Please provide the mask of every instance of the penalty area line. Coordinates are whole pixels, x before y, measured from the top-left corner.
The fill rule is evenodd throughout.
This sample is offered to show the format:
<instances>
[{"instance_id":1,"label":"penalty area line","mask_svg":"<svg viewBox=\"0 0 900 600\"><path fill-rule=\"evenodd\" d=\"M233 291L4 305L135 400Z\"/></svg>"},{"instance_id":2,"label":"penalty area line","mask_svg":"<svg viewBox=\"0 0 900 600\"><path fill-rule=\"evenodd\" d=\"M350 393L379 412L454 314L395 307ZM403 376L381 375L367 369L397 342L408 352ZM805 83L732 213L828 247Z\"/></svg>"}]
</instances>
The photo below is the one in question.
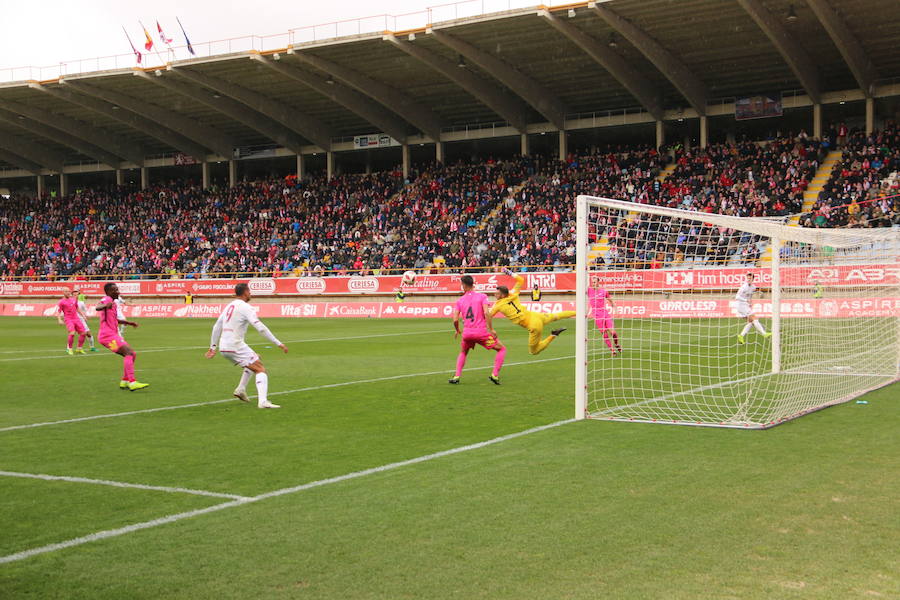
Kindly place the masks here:
<instances>
[{"instance_id":1,"label":"penalty area line","mask_svg":"<svg viewBox=\"0 0 900 600\"><path fill-rule=\"evenodd\" d=\"M0 433L11 431L57 425L144 414L205 406L237 401L234 397L224 399L191 403L180 405L157 407L137 410L80 417L68 419L11 426L0 428ZM453 372L447 369L435 371L405 374L333 383L281 391L271 392L267 396L276 396L363 384L374 383L418 377L438 375ZM505 367L517 366L572 359L574 354L560 357L507 363ZM470 367L469 371L493 369L493 366ZM254 394L251 398L256 398Z\"/></svg>"},{"instance_id":2,"label":"penalty area line","mask_svg":"<svg viewBox=\"0 0 900 600\"><path fill-rule=\"evenodd\" d=\"M291 494L384 472L482 448L575 422L575 419L567 419L494 438L487 440L384 465L295 486L283 488L251 497L246 497L200 509L174 514L159 518L114 529L106 530L61 542L43 546L0 557L0 564L10 563L30 558L35 556L115 537L199 516L280 496Z\"/></svg>"},{"instance_id":3,"label":"penalty area line","mask_svg":"<svg viewBox=\"0 0 900 600\"><path fill-rule=\"evenodd\" d=\"M60 481L76 483L82 483L122 488L126 488L173 493L177 493L209 497L224 498L235 500L245 500L249 498L239 495L186 488L143 484L138 484L108 480L95 479L73 476L60 476L44 474L37 474L0 470L0 476L42 480L47 481Z\"/></svg>"}]
</instances>

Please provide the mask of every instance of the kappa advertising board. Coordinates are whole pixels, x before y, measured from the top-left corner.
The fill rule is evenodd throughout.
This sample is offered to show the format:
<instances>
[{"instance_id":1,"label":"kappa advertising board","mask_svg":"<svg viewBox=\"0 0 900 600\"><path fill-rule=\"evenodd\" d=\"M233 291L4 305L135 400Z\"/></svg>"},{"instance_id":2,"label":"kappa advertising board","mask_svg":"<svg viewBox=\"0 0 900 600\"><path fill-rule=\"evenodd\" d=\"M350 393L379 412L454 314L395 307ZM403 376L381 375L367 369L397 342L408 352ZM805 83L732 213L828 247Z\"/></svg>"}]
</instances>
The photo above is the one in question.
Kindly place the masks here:
<instances>
[{"instance_id":1,"label":"kappa advertising board","mask_svg":"<svg viewBox=\"0 0 900 600\"><path fill-rule=\"evenodd\" d=\"M233 296L235 284L246 283L256 296L294 296L391 294L401 286L401 275L383 276L171 280L118 281L117 285L123 296L181 296L189 292L196 296ZM592 272L590 277L591 285L604 287L610 290L653 290L736 289L743 281L746 273L753 271L761 288L771 284L771 271L767 269L726 268L720 269L609 271ZM781 272L783 285L810 286L817 283L824 287L839 286L871 286L900 285L900 264L859 265L784 267ZM90 296L102 296L104 282L7 282L0 282L0 295L9 297L60 296L65 290L77 287ZM417 276L415 284L403 286L408 294L457 294L460 290L460 274L429 274ZM574 272L536 272L523 274L526 290L538 285L543 291L569 293L575 291L576 277ZM491 292L499 285L511 283L511 278L497 273L473 273L476 291Z\"/></svg>"},{"instance_id":2,"label":"kappa advertising board","mask_svg":"<svg viewBox=\"0 0 900 600\"><path fill-rule=\"evenodd\" d=\"M251 304L261 318L449 318L453 315L454 302L419 303L343 302L267 303ZM897 298L869 297L865 298L837 298L786 300L781 304L781 315L788 318L900 317L900 302ZM630 300L618 299L612 313L615 318L737 318L737 313L734 299ZM125 305L126 318L217 318L227 304L165 304ZM56 303L0 303L0 316L34 316L55 317L57 310ZM528 310L543 313L553 313L575 309L575 302L523 302ZM772 303L766 300L752 303L754 311L759 317L768 318L772 315ZM95 318L91 307L89 317Z\"/></svg>"}]
</instances>

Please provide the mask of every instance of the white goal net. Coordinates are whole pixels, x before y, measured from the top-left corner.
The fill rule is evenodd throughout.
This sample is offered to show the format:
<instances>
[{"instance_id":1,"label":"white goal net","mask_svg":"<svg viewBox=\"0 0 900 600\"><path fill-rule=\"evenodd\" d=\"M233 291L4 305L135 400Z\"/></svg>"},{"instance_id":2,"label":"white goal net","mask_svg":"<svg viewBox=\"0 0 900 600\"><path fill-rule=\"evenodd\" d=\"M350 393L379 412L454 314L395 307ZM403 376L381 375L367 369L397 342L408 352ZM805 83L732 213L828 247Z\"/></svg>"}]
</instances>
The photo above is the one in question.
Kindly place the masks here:
<instances>
[{"instance_id":1,"label":"white goal net","mask_svg":"<svg viewBox=\"0 0 900 600\"><path fill-rule=\"evenodd\" d=\"M578 247L576 417L744 428L765 428L827 406L842 402L898 380L900 350L900 229L809 229L796 226L785 218L746 218L696 212L579 195L577 202Z\"/></svg>"}]
</instances>

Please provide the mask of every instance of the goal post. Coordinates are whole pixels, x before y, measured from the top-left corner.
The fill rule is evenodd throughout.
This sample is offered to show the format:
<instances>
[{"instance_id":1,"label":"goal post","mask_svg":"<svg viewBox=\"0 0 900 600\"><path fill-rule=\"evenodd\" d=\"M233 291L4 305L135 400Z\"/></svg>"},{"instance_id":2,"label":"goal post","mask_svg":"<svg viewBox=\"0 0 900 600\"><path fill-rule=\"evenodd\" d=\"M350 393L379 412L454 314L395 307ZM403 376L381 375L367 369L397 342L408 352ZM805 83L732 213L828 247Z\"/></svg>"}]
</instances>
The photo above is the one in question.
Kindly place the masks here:
<instances>
[{"instance_id":1,"label":"goal post","mask_svg":"<svg viewBox=\"0 0 900 600\"><path fill-rule=\"evenodd\" d=\"M900 228L846 229L811 229L798 227L786 217L736 217L580 195L576 202L576 419L587 418L741 428L767 428L807 413L854 398L900 378ZM749 303L737 298L739 287L752 278Z\"/></svg>"}]
</instances>

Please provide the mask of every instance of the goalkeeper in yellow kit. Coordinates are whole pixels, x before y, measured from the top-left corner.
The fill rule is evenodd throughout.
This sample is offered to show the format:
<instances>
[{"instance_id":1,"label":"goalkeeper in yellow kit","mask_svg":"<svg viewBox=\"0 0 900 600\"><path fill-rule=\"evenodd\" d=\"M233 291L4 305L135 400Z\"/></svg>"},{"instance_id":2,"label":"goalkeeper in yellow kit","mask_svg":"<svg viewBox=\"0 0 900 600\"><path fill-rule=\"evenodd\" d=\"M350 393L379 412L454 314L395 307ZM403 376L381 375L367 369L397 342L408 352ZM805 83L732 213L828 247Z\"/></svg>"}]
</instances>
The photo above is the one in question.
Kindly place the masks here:
<instances>
[{"instance_id":1,"label":"goalkeeper in yellow kit","mask_svg":"<svg viewBox=\"0 0 900 600\"><path fill-rule=\"evenodd\" d=\"M564 311L557 313L546 314L526 310L519 301L519 294L525 282L524 278L514 274L510 269L504 269L503 274L515 277L516 283L511 291L505 286L498 286L495 294L497 299L490 311L492 318L498 311L508 318L511 322L521 326L529 331L529 352L533 355L539 354L559 335L566 329L564 328L553 330L550 335L541 340L545 324L562 319L576 316L576 311Z\"/></svg>"}]
</instances>

